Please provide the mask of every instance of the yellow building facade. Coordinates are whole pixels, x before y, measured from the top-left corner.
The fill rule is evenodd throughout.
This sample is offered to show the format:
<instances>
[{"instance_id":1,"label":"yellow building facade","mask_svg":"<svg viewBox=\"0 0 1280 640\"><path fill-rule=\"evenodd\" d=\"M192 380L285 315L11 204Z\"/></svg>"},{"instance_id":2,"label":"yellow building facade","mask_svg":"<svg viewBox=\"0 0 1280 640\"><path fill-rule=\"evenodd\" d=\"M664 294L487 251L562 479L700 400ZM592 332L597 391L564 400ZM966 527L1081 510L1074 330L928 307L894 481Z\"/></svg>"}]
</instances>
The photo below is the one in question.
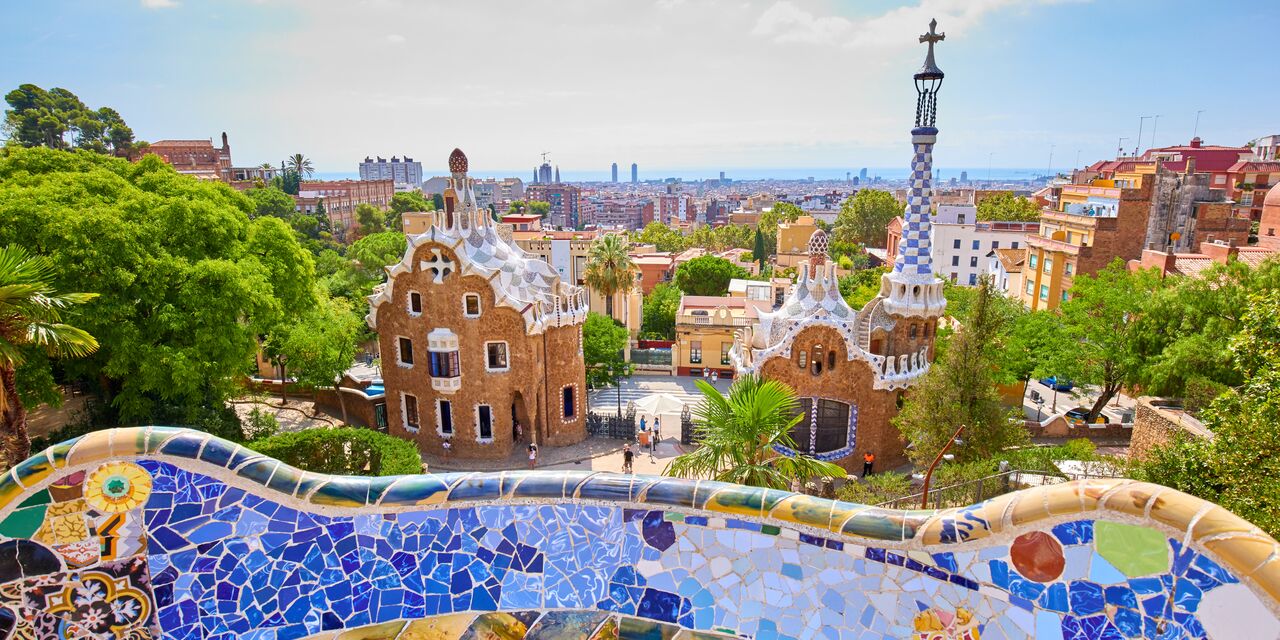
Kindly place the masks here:
<instances>
[{"instance_id":1,"label":"yellow building facade","mask_svg":"<svg viewBox=\"0 0 1280 640\"><path fill-rule=\"evenodd\" d=\"M752 300L741 297L686 296L682 297L675 319L676 342L673 348L672 361L678 375L704 376L713 371L724 377L731 377L734 369L730 361L729 353L734 344L736 332L758 320L758 312L771 310L772 301Z\"/></svg>"}]
</instances>

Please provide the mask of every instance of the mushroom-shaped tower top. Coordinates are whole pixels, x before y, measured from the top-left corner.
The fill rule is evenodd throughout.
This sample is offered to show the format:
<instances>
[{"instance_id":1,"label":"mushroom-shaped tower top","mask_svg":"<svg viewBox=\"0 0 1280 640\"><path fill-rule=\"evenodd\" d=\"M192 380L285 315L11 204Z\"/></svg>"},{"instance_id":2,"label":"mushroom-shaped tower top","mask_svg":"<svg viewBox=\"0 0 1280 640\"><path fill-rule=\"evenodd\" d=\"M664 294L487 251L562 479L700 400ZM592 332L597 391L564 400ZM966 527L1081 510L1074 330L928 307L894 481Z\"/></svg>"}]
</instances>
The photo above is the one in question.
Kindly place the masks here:
<instances>
[{"instance_id":1,"label":"mushroom-shaped tower top","mask_svg":"<svg viewBox=\"0 0 1280 640\"><path fill-rule=\"evenodd\" d=\"M829 240L827 233L821 229L816 229L810 238L808 245L808 251L811 263L818 264L825 261L828 254Z\"/></svg>"},{"instance_id":2,"label":"mushroom-shaped tower top","mask_svg":"<svg viewBox=\"0 0 1280 640\"><path fill-rule=\"evenodd\" d=\"M452 173L466 173L468 170L468 160L464 153L459 149L455 148L450 155L448 161L449 168Z\"/></svg>"}]
</instances>

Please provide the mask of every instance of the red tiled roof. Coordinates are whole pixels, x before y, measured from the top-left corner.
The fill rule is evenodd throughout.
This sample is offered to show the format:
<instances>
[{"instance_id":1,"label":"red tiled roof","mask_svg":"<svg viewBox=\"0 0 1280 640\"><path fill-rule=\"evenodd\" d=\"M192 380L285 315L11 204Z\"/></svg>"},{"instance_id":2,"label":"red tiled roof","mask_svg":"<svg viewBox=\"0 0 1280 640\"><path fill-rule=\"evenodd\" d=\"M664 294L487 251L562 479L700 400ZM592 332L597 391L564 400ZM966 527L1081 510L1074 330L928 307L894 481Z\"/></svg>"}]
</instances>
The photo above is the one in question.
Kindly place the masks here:
<instances>
[{"instance_id":1,"label":"red tiled roof","mask_svg":"<svg viewBox=\"0 0 1280 640\"><path fill-rule=\"evenodd\" d=\"M1238 161L1227 170L1230 172L1258 172L1263 173L1280 172L1280 161Z\"/></svg>"},{"instance_id":2,"label":"red tiled roof","mask_svg":"<svg viewBox=\"0 0 1280 640\"><path fill-rule=\"evenodd\" d=\"M149 143L149 148L166 147L206 147L212 149L213 147L211 140L160 140Z\"/></svg>"}]
</instances>

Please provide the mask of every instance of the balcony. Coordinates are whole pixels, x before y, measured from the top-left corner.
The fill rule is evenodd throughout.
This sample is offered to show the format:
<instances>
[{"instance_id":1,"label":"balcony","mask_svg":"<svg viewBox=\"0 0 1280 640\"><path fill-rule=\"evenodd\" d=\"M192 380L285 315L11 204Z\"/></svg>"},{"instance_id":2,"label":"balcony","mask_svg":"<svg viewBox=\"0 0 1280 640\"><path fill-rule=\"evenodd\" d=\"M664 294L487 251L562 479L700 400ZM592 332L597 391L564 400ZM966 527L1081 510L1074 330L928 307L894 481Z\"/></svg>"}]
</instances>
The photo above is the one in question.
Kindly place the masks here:
<instances>
[{"instance_id":1,"label":"balcony","mask_svg":"<svg viewBox=\"0 0 1280 640\"><path fill-rule=\"evenodd\" d=\"M709 315L682 314L677 316L676 324L707 326L730 326L739 327L750 326L752 322L751 318L741 317L733 317L727 322Z\"/></svg>"},{"instance_id":2,"label":"balcony","mask_svg":"<svg viewBox=\"0 0 1280 640\"><path fill-rule=\"evenodd\" d=\"M433 390L446 394L452 394L461 389L461 376L457 377L433 377L431 380Z\"/></svg>"}]
</instances>

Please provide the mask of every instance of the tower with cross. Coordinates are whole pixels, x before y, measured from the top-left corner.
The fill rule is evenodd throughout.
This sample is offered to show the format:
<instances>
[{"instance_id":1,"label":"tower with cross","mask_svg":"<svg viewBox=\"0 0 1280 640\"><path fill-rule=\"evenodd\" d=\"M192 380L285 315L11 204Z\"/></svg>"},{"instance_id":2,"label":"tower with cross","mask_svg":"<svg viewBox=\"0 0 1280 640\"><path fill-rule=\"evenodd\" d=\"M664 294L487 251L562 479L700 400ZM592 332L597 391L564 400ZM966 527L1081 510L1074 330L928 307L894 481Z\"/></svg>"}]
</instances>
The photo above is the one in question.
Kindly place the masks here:
<instances>
[{"instance_id":1,"label":"tower with cross","mask_svg":"<svg viewBox=\"0 0 1280 640\"><path fill-rule=\"evenodd\" d=\"M929 46L923 66L913 76L918 96L912 138L914 152L908 200L904 215L902 238L898 246L893 270L882 277L881 293L885 310L892 315L931 318L939 316L945 305L941 281L934 275L931 257L930 219L932 190L932 151L938 132L936 126L937 94L945 75L935 62L935 44L945 39L945 34L937 31L937 21L932 20L927 33L921 35L919 41Z\"/></svg>"}]
</instances>

